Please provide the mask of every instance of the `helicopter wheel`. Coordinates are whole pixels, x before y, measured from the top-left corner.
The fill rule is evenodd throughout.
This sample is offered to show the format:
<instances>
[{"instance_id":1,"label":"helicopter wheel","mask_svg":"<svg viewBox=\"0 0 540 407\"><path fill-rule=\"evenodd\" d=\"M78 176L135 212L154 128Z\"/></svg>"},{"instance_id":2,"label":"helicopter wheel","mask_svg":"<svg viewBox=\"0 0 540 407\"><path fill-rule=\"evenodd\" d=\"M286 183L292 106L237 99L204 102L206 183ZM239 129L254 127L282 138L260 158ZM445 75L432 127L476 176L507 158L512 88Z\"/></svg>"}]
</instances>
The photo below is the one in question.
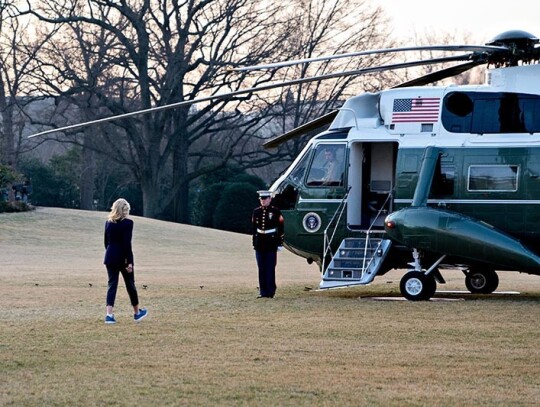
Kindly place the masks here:
<instances>
[{"instance_id":1,"label":"helicopter wheel","mask_svg":"<svg viewBox=\"0 0 540 407\"><path fill-rule=\"evenodd\" d=\"M419 271L408 271L402 278L400 284L400 291L405 298L411 301L427 301L433 296L436 290L436 281L432 275L427 275Z\"/></svg>"},{"instance_id":2,"label":"helicopter wheel","mask_svg":"<svg viewBox=\"0 0 540 407\"><path fill-rule=\"evenodd\" d=\"M492 269L473 268L466 274L465 279L465 283L467 288L471 293L476 294L489 294L496 290L499 283L499 279L497 273Z\"/></svg>"}]
</instances>

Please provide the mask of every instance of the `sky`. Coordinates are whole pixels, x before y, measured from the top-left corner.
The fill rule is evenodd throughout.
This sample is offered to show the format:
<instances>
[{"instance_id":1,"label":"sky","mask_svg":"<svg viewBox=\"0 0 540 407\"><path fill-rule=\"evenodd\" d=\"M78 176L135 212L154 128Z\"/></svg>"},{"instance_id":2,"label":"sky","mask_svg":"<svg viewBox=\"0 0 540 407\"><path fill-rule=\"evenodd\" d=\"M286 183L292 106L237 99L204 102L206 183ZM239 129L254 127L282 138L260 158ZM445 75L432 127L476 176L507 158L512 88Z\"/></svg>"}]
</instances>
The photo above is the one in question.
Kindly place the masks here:
<instances>
[{"instance_id":1,"label":"sky","mask_svg":"<svg viewBox=\"0 0 540 407\"><path fill-rule=\"evenodd\" d=\"M484 44L500 33L510 30L525 30L540 39L540 0L416 0L371 0L372 4L382 6L391 21L391 25L396 35L411 38L415 32L435 32L439 30L450 33L463 32L468 32L472 38L477 40L476 44Z\"/></svg>"}]
</instances>

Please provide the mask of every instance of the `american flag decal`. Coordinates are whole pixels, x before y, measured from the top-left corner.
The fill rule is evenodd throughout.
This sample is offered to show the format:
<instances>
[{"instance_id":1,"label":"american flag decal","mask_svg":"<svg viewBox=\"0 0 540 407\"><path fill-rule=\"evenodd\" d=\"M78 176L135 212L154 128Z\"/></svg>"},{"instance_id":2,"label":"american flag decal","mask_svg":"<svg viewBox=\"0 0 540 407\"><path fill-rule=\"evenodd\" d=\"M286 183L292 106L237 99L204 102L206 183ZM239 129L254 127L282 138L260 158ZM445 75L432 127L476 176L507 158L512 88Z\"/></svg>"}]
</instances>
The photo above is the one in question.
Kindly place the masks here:
<instances>
[{"instance_id":1,"label":"american flag decal","mask_svg":"<svg viewBox=\"0 0 540 407\"><path fill-rule=\"evenodd\" d=\"M426 98L418 97L420 98L395 99L393 104L392 123L402 123L406 122L413 123L417 122L420 123L433 123L438 121L440 104L440 98Z\"/></svg>"}]
</instances>

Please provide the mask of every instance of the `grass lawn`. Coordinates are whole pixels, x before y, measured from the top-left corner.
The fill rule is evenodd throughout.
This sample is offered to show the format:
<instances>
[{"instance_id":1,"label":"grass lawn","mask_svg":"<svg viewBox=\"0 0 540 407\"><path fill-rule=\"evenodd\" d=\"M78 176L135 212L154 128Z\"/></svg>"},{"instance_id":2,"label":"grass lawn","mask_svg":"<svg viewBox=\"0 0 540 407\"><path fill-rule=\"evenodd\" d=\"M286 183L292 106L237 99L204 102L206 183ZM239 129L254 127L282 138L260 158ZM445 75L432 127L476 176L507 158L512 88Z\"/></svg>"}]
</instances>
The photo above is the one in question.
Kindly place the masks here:
<instances>
[{"instance_id":1,"label":"grass lawn","mask_svg":"<svg viewBox=\"0 0 540 407\"><path fill-rule=\"evenodd\" d=\"M256 265L249 236L135 217L134 244L136 281L142 306L149 309L149 316L138 324L133 323L130 303L121 281L115 312L119 324L110 326L103 323L107 277L103 263L103 229L106 213L47 208L39 208L31 213L0 214L0 406L314 406L538 406L540 395L540 277L501 271L499 289L521 293L480 296L438 293L431 302L401 302L398 285L403 271L392 271L369 286L318 292L319 275L317 267L287 252L279 254L276 299L257 299ZM464 276L456 271L443 273L448 283L440 289L464 290Z\"/></svg>"}]
</instances>

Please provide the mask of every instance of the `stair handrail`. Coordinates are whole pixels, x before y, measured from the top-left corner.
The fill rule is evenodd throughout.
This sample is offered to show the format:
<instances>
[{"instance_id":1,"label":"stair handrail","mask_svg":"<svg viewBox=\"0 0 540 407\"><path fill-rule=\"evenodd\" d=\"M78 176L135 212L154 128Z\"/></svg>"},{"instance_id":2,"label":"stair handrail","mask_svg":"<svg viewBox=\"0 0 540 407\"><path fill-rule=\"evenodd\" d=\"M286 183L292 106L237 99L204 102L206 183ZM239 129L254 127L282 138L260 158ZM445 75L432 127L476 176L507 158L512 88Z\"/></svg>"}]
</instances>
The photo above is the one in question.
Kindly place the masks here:
<instances>
[{"instance_id":1,"label":"stair handrail","mask_svg":"<svg viewBox=\"0 0 540 407\"><path fill-rule=\"evenodd\" d=\"M338 226L346 206L347 200L351 188L350 186L341 201L324 231L323 249L322 270L323 274L325 270L326 255L329 251L333 258L333 254L331 251L331 243L334 237ZM328 232L333 223L338 215L337 221L335 222L334 229L330 238L328 238Z\"/></svg>"},{"instance_id":2,"label":"stair handrail","mask_svg":"<svg viewBox=\"0 0 540 407\"><path fill-rule=\"evenodd\" d=\"M370 245L370 239L372 234L377 233L384 233L382 232L372 230L377 220L384 209L390 198L393 194L393 190L388 193L386 198L377 213L366 232L366 236L365 243L363 259L361 274L361 279L362 279L366 270L370 265L373 260L373 255L366 266L366 259L368 248ZM375 248L375 252L379 248L382 242L379 242L378 246Z\"/></svg>"},{"instance_id":3,"label":"stair handrail","mask_svg":"<svg viewBox=\"0 0 540 407\"><path fill-rule=\"evenodd\" d=\"M367 231L367 233L368 233L372 232L372 227L373 228L375 223L384 209L390 198L393 194L394 191L393 190L388 193L386 198L377 213L370 225ZM373 233L377 233L375 232L373 232Z\"/></svg>"},{"instance_id":4,"label":"stair handrail","mask_svg":"<svg viewBox=\"0 0 540 407\"><path fill-rule=\"evenodd\" d=\"M360 274L360 278L363 279L364 273L366 269L366 260L367 252L369 244L370 238L370 231L369 229L366 233L365 243L363 259L362 265L362 269ZM369 265L373 259L373 257L371 257L369 264L368 262L368 268L369 266Z\"/></svg>"}]
</instances>

